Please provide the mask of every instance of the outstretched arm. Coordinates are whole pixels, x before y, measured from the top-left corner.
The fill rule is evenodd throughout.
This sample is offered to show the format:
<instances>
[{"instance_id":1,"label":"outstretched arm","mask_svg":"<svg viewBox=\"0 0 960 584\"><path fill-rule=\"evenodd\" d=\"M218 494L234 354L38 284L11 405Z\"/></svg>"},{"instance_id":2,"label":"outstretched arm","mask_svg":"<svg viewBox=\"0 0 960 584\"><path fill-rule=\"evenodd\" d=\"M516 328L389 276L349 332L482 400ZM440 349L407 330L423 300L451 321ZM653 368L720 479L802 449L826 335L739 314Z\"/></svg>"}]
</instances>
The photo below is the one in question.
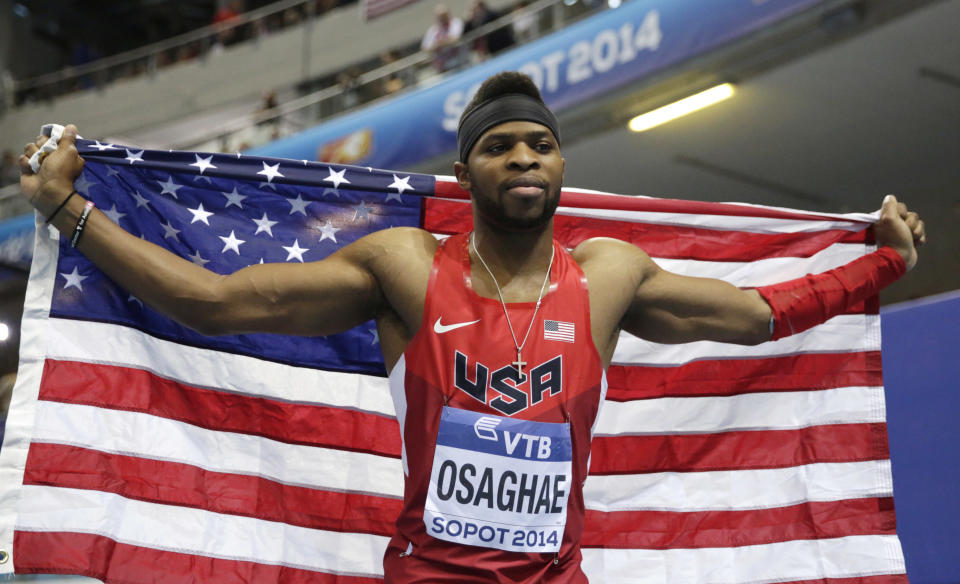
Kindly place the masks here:
<instances>
[{"instance_id":1,"label":"outstretched arm","mask_svg":"<svg viewBox=\"0 0 960 584\"><path fill-rule=\"evenodd\" d=\"M845 311L899 277L917 262L916 246L925 242L924 225L919 218L891 195L884 200L880 218L874 228L879 251L828 272L762 288L746 290L718 280L680 276L661 269L642 253L635 258L641 275L634 297L622 322L623 329L644 338L663 343L675 343L708 340L746 344L754 344L800 332Z\"/></svg>"},{"instance_id":2,"label":"outstretched arm","mask_svg":"<svg viewBox=\"0 0 960 584\"><path fill-rule=\"evenodd\" d=\"M342 249L324 260L305 264L272 264L254 265L227 276L216 274L142 239L131 236L94 208L77 248L117 283L153 307L185 325L207 334L216 334L259 331L295 334L321 335L340 332L375 316L385 303L379 284L370 267L372 259L387 251L389 235L376 234ZM68 126L57 150L45 158L37 175L30 170L28 160L44 141L42 137L27 146L20 160L22 192L44 217L50 217L73 190L73 182L83 168L84 162L75 149L76 127ZM72 234L85 204L84 198L74 195L50 222L68 237Z\"/></svg>"}]
</instances>

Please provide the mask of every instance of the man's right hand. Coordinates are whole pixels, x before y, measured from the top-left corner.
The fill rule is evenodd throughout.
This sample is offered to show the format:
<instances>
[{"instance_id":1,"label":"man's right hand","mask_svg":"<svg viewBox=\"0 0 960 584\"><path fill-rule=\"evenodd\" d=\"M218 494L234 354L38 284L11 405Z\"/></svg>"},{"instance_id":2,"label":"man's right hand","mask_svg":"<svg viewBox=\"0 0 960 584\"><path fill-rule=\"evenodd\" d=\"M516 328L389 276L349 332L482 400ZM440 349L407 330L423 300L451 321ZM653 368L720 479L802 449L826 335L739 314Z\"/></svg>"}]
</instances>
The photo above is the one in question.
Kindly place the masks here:
<instances>
[{"instance_id":1,"label":"man's right hand","mask_svg":"<svg viewBox=\"0 0 960 584\"><path fill-rule=\"evenodd\" d=\"M35 142L29 143L24 147L24 153L19 159L21 174L21 192L40 213L47 217L73 189L73 183L83 169L84 161L79 155L75 146L75 140L77 136L77 128L73 125L67 125L59 142L57 150L42 159L39 172L34 174L29 163L30 158L47 140L47 136L39 136Z\"/></svg>"}]
</instances>

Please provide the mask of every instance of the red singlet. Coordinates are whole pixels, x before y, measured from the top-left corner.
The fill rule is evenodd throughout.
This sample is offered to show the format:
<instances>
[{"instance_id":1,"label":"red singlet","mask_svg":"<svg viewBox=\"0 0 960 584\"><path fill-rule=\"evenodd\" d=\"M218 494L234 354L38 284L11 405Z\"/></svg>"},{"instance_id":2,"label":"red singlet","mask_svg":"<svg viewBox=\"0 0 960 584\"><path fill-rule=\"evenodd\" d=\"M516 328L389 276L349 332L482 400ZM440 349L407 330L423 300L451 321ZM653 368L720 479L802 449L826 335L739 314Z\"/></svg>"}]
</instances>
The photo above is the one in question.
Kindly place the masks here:
<instances>
[{"instance_id":1,"label":"red singlet","mask_svg":"<svg viewBox=\"0 0 960 584\"><path fill-rule=\"evenodd\" d=\"M587 582L580 566L579 542L584 524L583 482L587 475L593 426L606 391L605 372L591 336L587 280L571 256L556 242L549 286L524 347L522 375L516 370L517 353L499 300L479 296L471 286L467 234L447 238L435 253L421 326L389 376L402 437L405 478L404 506L383 561L387 583L436 582ZM517 338L521 341L533 316L535 302L507 305Z\"/></svg>"}]
</instances>

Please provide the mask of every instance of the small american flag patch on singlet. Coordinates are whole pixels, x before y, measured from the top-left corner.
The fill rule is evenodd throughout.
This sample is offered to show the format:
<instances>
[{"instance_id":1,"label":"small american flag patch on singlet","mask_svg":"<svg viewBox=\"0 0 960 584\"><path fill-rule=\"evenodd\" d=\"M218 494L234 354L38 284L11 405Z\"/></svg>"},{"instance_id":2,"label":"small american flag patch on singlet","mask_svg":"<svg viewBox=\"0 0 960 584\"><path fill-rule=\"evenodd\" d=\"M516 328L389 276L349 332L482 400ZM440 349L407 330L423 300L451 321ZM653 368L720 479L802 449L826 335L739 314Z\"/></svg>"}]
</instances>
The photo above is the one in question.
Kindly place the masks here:
<instances>
[{"instance_id":1,"label":"small american flag patch on singlet","mask_svg":"<svg viewBox=\"0 0 960 584\"><path fill-rule=\"evenodd\" d=\"M575 329L573 323L553 320L544 320L544 339L562 341L573 343L575 336Z\"/></svg>"}]
</instances>

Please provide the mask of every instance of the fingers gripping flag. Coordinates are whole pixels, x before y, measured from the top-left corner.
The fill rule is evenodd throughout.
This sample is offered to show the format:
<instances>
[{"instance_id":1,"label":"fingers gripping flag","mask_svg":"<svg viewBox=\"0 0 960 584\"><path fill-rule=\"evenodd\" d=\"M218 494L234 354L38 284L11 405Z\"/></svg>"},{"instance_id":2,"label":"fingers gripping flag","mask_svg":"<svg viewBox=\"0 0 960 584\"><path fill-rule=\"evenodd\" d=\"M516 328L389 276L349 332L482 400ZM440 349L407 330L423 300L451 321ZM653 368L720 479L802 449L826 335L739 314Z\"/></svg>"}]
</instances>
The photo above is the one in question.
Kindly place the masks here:
<instances>
[{"instance_id":1,"label":"fingers gripping flag","mask_svg":"<svg viewBox=\"0 0 960 584\"><path fill-rule=\"evenodd\" d=\"M0 571L86 574L111 582L377 582L383 577L381 561L403 493L399 437L373 321L329 338L300 338L261 334L208 338L172 322L118 287L58 236L40 228L27 296L19 376L0 458L0 549L8 556ZM666 347L623 335L608 373L609 391L597 425L585 495L584 569L594 582L693 583L821 582L871 584L907 582L895 524L884 411L877 304L874 300L803 334L751 348L708 342ZM472 228L466 196L450 178L237 155L144 151L79 139L86 166L74 186L124 229L220 274L258 262L313 262L376 229L417 225L441 236ZM662 267L679 273L722 278L742 287L769 284L836 267L872 250L867 215L834 216L752 206L627 197L567 189L556 219L556 236L569 248L593 236L613 236L643 247ZM557 321L543 332L564 340L578 333Z\"/></svg>"}]
</instances>

